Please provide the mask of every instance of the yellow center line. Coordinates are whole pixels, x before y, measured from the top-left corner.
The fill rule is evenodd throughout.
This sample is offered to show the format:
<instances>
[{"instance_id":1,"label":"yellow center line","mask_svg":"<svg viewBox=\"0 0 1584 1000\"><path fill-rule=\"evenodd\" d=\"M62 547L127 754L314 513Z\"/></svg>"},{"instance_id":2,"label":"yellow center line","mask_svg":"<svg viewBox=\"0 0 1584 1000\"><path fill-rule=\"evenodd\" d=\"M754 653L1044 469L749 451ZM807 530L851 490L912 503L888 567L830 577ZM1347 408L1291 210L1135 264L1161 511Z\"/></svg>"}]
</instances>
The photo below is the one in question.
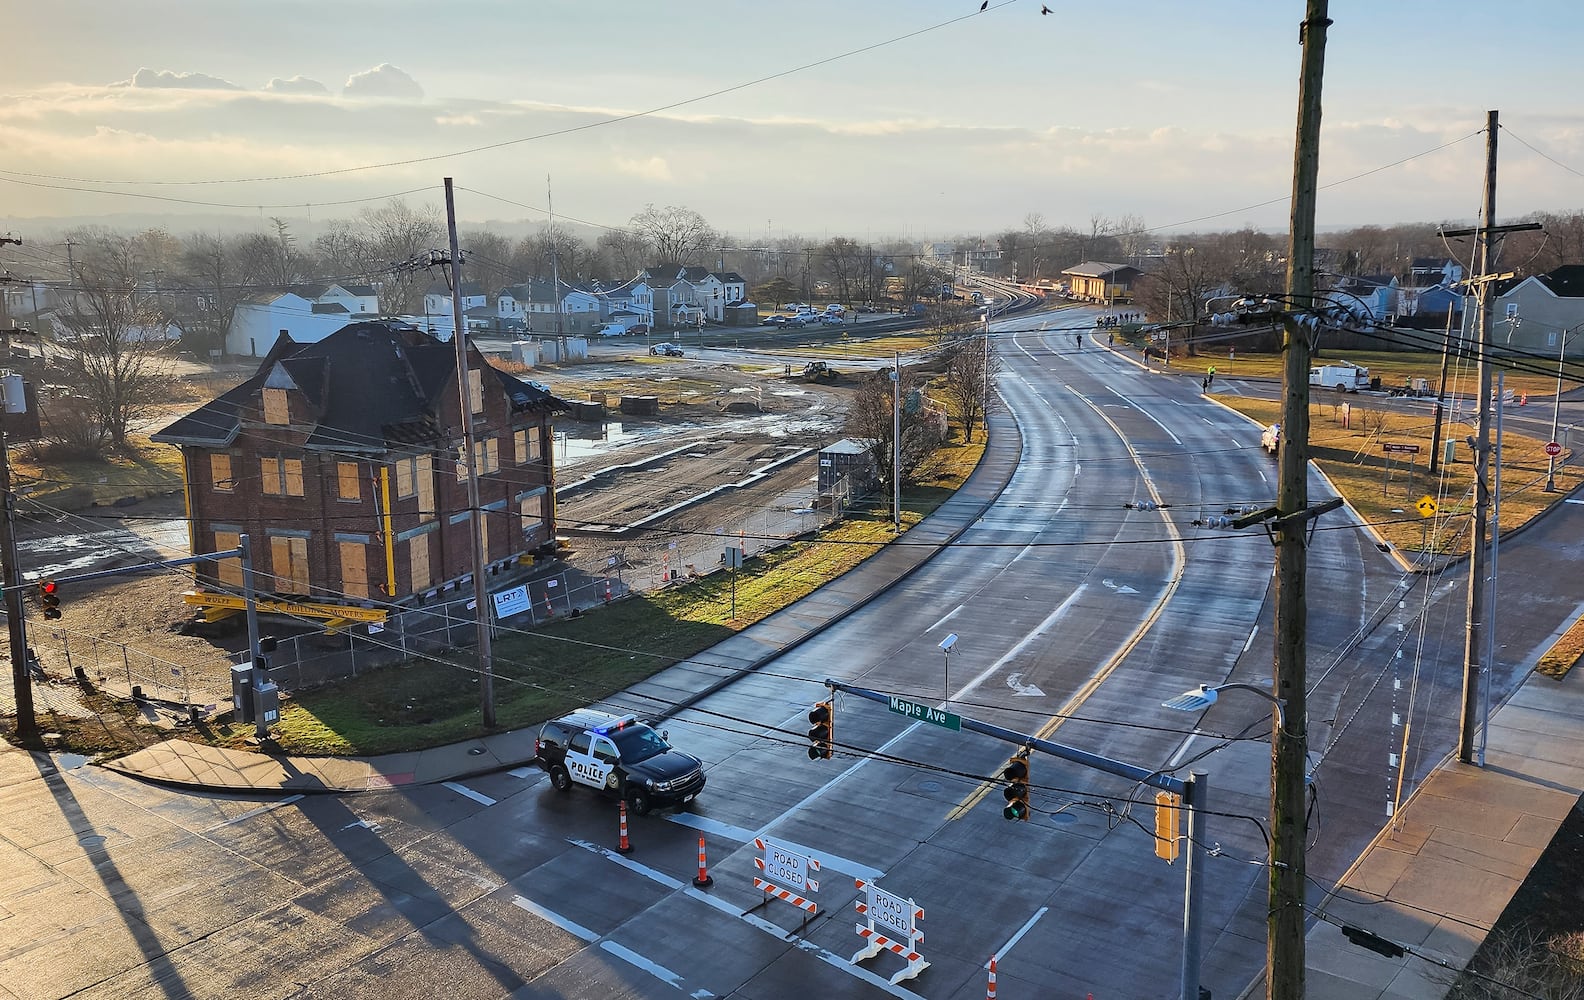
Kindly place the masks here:
<instances>
[{"instance_id":1,"label":"yellow center line","mask_svg":"<svg viewBox=\"0 0 1584 1000\"><path fill-rule=\"evenodd\" d=\"M1164 502L1136 451L1116 424L1096 406L1069 386L1065 386L1112 428L1127 449L1143 478L1147 490L1171 537L1173 565L1169 583L1147 616L1122 645L1058 710L1033 736L1046 741L1067 721L1132 652L1161 616L1181 581L1185 565L1185 551L1180 534L1165 509ZM961 800L947 815L947 822L962 818L994 788L1002 784L998 779L984 781Z\"/></svg>"}]
</instances>

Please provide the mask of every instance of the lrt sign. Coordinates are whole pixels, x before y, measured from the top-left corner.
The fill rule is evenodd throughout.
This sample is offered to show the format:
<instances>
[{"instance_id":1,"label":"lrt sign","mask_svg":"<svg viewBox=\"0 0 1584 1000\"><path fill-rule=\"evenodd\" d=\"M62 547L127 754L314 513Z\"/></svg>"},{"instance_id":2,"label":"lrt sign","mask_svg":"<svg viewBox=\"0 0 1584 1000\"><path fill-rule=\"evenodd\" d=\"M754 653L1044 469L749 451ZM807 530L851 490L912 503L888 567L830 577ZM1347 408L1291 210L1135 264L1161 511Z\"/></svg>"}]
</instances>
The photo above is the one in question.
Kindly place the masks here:
<instances>
[{"instance_id":1,"label":"lrt sign","mask_svg":"<svg viewBox=\"0 0 1584 1000\"><path fill-rule=\"evenodd\" d=\"M888 707L891 712L921 721L953 731L961 731L961 716L922 704L892 696L888 700Z\"/></svg>"}]
</instances>

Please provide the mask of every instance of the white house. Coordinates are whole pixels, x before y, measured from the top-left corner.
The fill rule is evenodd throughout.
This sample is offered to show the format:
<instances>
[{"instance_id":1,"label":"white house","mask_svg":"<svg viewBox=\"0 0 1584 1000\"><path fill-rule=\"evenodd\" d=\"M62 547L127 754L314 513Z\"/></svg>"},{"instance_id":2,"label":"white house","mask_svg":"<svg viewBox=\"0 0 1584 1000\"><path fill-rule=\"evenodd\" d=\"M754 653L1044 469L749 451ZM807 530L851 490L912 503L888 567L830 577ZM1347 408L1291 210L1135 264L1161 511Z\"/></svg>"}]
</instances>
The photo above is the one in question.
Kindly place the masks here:
<instances>
[{"instance_id":1,"label":"white house","mask_svg":"<svg viewBox=\"0 0 1584 1000\"><path fill-rule=\"evenodd\" d=\"M426 316L440 316L451 317L453 308L452 293L448 284L443 281L436 281L426 289L424 297L424 312ZM482 287L475 282L464 281L462 289L462 307L464 312L487 304L489 298Z\"/></svg>"},{"instance_id":2,"label":"white house","mask_svg":"<svg viewBox=\"0 0 1584 1000\"><path fill-rule=\"evenodd\" d=\"M317 342L348 325L349 313L340 304L316 303L295 292L277 291L255 295L236 306L225 342L225 352L230 355L262 357L274 343L280 332L288 332L297 343Z\"/></svg>"},{"instance_id":3,"label":"white house","mask_svg":"<svg viewBox=\"0 0 1584 1000\"><path fill-rule=\"evenodd\" d=\"M653 291L647 283L641 280L635 280L619 288L599 292L603 305L604 319L628 318L617 314L630 314L636 317L633 321L655 325Z\"/></svg>"}]
</instances>

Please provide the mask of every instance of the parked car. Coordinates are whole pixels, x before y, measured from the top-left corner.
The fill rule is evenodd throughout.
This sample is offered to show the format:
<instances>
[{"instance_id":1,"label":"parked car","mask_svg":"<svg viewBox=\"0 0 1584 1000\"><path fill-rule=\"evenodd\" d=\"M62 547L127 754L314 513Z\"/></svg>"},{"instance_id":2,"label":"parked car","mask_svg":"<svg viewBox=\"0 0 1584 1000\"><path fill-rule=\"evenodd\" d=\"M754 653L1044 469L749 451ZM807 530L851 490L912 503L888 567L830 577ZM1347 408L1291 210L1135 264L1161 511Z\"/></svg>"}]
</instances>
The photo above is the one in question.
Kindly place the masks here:
<instances>
[{"instance_id":1,"label":"parked car","mask_svg":"<svg viewBox=\"0 0 1584 1000\"><path fill-rule=\"evenodd\" d=\"M628 331L626 327L617 323L606 323L596 328L595 333L601 337L613 337L625 335Z\"/></svg>"},{"instance_id":2,"label":"parked car","mask_svg":"<svg viewBox=\"0 0 1584 1000\"><path fill-rule=\"evenodd\" d=\"M634 715L616 716L583 708L545 724L535 742L534 764L548 773L553 787L562 793L579 784L627 801L636 813L643 816L656 806L683 805L694 799L707 784L701 759L670 747L664 732L658 732Z\"/></svg>"},{"instance_id":3,"label":"parked car","mask_svg":"<svg viewBox=\"0 0 1584 1000\"><path fill-rule=\"evenodd\" d=\"M840 326L844 325L844 318L839 314L829 313L820 318L821 325L834 326Z\"/></svg>"},{"instance_id":4,"label":"parked car","mask_svg":"<svg viewBox=\"0 0 1584 1000\"><path fill-rule=\"evenodd\" d=\"M839 318L845 315L846 311L846 307L840 304L832 303L826 306L825 311L826 314L835 316Z\"/></svg>"},{"instance_id":5,"label":"parked car","mask_svg":"<svg viewBox=\"0 0 1584 1000\"><path fill-rule=\"evenodd\" d=\"M667 342L651 346L650 350L650 354L654 356L683 357L684 355L682 348L676 344Z\"/></svg>"},{"instance_id":6,"label":"parked car","mask_svg":"<svg viewBox=\"0 0 1584 1000\"><path fill-rule=\"evenodd\" d=\"M651 329L650 325L646 323L639 323L628 327L627 332L632 335L646 335L650 333Z\"/></svg>"},{"instance_id":7,"label":"parked car","mask_svg":"<svg viewBox=\"0 0 1584 1000\"><path fill-rule=\"evenodd\" d=\"M761 321L761 325L779 327L783 327L789 325L791 321L791 317L785 315L777 314L766 317Z\"/></svg>"}]
</instances>

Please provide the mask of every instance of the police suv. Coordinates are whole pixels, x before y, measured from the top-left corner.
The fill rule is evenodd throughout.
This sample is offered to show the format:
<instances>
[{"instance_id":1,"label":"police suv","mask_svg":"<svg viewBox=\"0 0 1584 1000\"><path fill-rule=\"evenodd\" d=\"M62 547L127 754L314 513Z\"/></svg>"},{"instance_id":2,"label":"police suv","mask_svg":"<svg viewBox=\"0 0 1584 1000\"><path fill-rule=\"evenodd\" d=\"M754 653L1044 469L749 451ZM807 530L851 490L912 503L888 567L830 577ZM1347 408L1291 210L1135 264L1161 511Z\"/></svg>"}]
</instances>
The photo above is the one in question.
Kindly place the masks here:
<instances>
[{"instance_id":1,"label":"police suv","mask_svg":"<svg viewBox=\"0 0 1584 1000\"><path fill-rule=\"evenodd\" d=\"M643 815L656 805L679 805L693 800L706 785L701 760L670 747L665 737L633 715L617 716L584 708L545 724L536 740L535 764L548 773L553 786L564 793L577 783L626 800L637 814Z\"/></svg>"}]
</instances>

